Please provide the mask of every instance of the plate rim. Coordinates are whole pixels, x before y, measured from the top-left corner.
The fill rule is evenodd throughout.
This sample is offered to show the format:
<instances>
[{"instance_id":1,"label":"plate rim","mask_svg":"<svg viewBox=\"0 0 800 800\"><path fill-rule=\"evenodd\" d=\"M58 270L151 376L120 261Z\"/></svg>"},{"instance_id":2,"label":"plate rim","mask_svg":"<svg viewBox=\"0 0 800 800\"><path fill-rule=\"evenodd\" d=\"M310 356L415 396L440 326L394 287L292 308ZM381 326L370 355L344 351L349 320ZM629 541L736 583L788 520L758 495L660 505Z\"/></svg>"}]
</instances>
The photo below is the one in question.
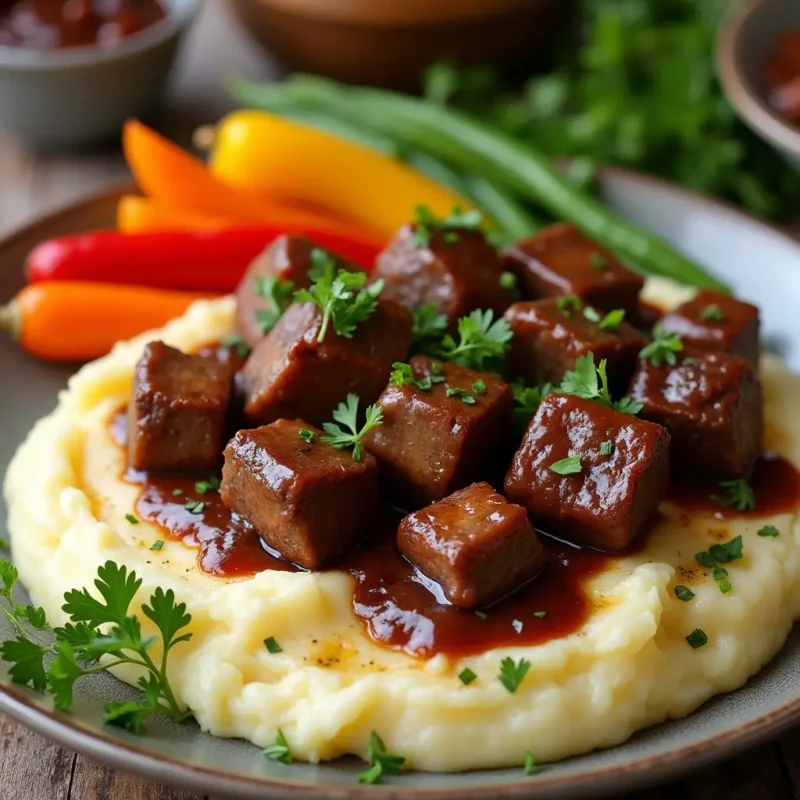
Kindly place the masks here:
<instances>
[{"instance_id":1,"label":"plate rim","mask_svg":"<svg viewBox=\"0 0 800 800\"><path fill-rule=\"evenodd\" d=\"M101 729L87 729L62 712L41 707L25 689L0 683L0 711L53 742L109 765L162 782L212 795L219 794L241 798L295 798L308 797L349 800L370 797L395 800L414 794L429 800L454 800L455 794L468 800L533 797L542 798L603 796L620 788L616 782L624 777L626 792L676 777L675 764L680 762L682 775L773 738L800 721L800 697L756 718L711 737L622 764L597 768L583 775L547 777L546 767L529 783L520 781L472 788L465 787L436 789L387 784L373 786L319 785L290 781L274 776L256 778L154 753L120 739L111 739ZM716 213L757 227L762 235L775 238L800 251L800 242L785 231L753 216L723 200L703 195L657 177L622 168L602 167L597 170L600 181L633 183L713 208ZM105 205L122 195L137 190L131 181L125 180L37 217L0 238L0 253L40 233L47 239L46 229L96 205Z\"/></svg>"}]
</instances>

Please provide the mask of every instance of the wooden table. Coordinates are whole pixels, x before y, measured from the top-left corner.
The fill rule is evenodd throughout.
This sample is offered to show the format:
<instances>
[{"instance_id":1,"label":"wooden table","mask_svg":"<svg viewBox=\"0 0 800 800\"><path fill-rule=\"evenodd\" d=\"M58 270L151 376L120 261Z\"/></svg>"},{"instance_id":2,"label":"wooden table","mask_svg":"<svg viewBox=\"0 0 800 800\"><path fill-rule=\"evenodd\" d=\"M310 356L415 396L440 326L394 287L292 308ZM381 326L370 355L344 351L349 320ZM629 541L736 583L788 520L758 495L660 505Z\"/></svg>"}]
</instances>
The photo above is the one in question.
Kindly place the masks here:
<instances>
[{"instance_id":1,"label":"wooden table","mask_svg":"<svg viewBox=\"0 0 800 800\"><path fill-rule=\"evenodd\" d=\"M199 795L170 788L118 771L50 743L0 715L0 799L19 800L201 800ZM233 70L253 76L275 75L275 67L243 37L220 0L208 3L182 54L164 110L155 122L172 137L187 144L195 126L216 119L232 106L219 85L219 75ZM38 157L26 153L17 145L0 137L0 236L37 216L109 186L128 174L117 147L100 153L69 157ZM633 795L632 800L800 800L800 730L718 767L707 769L688 780Z\"/></svg>"}]
</instances>

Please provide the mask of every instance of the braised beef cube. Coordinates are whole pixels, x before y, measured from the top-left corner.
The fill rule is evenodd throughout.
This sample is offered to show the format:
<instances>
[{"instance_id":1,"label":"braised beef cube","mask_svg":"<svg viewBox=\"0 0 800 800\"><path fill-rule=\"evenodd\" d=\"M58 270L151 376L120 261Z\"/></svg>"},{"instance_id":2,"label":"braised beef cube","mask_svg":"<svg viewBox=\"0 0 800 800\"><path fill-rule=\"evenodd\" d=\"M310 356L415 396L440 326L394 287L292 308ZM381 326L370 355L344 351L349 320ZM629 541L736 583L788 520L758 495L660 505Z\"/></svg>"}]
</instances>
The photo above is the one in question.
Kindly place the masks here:
<instances>
[{"instance_id":1,"label":"braised beef cube","mask_svg":"<svg viewBox=\"0 0 800 800\"><path fill-rule=\"evenodd\" d=\"M669 433L661 426L571 395L553 394L542 402L529 427L505 479L505 496L523 506L542 529L577 543L613 550L623 549L631 543L655 511L663 498L669 482Z\"/></svg>"},{"instance_id":2,"label":"braised beef cube","mask_svg":"<svg viewBox=\"0 0 800 800\"><path fill-rule=\"evenodd\" d=\"M239 431L226 447L220 492L222 502L254 526L265 543L287 560L308 569L318 569L356 545L376 521L379 509L377 462L368 454L362 454L361 461L355 461L349 450L338 450L320 439L321 431L300 420L281 420L256 429ZM304 428L314 434L311 442L308 435L299 435Z\"/></svg>"},{"instance_id":3,"label":"braised beef cube","mask_svg":"<svg viewBox=\"0 0 800 800\"><path fill-rule=\"evenodd\" d=\"M392 298L410 308L431 304L447 317L449 325L453 330L458 319L476 309L491 309L499 316L512 301L511 295L501 287L502 260L480 231L460 229L447 229L434 231L426 245L419 245L415 239L416 226L408 225L400 229L392 243L378 257L373 275L375 279L381 278L385 281L384 297Z\"/></svg>"},{"instance_id":4,"label":"braised beef cube","mask_svg":"<svg viewBox=\"0 0 800 800\"><path fill-rule=\"evenodd\" d=\"M763 399L761 385L751 365L743 359L724 353L687 348L679 355L677 364L655 366L650 359L640 358L630 385L630 396L644 405L640 416L664 426L672 435L672 465L680 473L689 472L719 479L733 479L747 476L759 451L763 424Z\"/></svg>"},{"instance_id":5,"label":"braised beef cube","mask_svg":"<svg viewBox=\"0 0 800 800\"><path fill-rule=\"evenodd\" d=\"M295 289L307 288L312 284L309 274L313 266L312 252L316 249L322 249L310 239L301 235L284 235L277 238L258 256L252 261L236 290L237 311L236 318L237 331L251 348L257 344L274 324L274 309L261 292L260 288L265 280L276 279L284 283L291 282ZM344 269L353 272L363 272L360 266L329 253L333 259L336 270Z\"/></svg>"},{"instance_id":6,"label":"braised beef cube","mask_svg":"<svg viewBox=\"0 0 800 800\"><path fill-rule=\"evenodd\" d=\"M569 223L559 223L548 227L532 237L511 246L505 252L506 269L516 273L524 291L533 299L552 296L574 295L590 306L609 311L618 308L625 309L632 320L637 312L639 293L645 284L640 276L626 268L612 252L583 235L579 230Z\"/></svg>"},{"instance_id":7,"label":"braised beef cube","mask_svg":"<svg viewBox=\"0 0 800 800\"><path fill-rule=\"evenodd\" d=\"M757 307L722 293L702 289L692 300L681 305L673 312L664 317L661 324L665 330L678 334L685 345L707 350L719 350L744 358L757 370L759 362L759 311Z\"/></svg>"},{"instance_id":8,"label":"braised beef cube","mask_svg":"<svg viewBox=\"0 0 800 800\"><path fill-rule=\"evenodd\" d=\"M269 334L256 345L239 377L240 386L245 396L245 415L254 424L266 424L282 417L301 417L318 426L329 420L332 412L351 392L359 396L362 409L375 401L388 381L392 363L403 360L410 346L413 318L409 311L394 301L381 299L371 317L358 325L351 339L340 336L329 326L323 341L318 341L323 316L317 307L309 303L292 305Z\"/></svg>"},{"instance_id":9,"label":"braised beef cube","mask_svg":"<svg viewBox=\"0 0 800 800\"><path fill-rule=\"evenodd\" d=\"M128 445L130 467L140 470L183 471L206 471L218 468L226 440L226 430L232 385L232 373L229 365L210 357L184 354L158 340L147 345L135 368L131 401L129 405L129 424Z\"/></svg>"},{"instance_id":10,"label":"braised beef cube","mask_svg":"<svg viewBox=\"0 0 800 800\"><path fill-rule=\"evenodd\" d=\"M417 381L432 380L429 388L408 385L387 387L377 402L383 412L383 423L369 432L364 439L365 446L378 460L387 492L397 504L407 508L416 508L441 499L453 491L489 474L509 454L513 421L513 403L508 385L493 374L478 372L454 364L442 363L424 356L415 356L411 361L412 374Z\"/></svg>"},{"instance_id":11,"label":"braised beef cube","mask_svg":"<svg viewBox=\"0 0 800 800\"><path fill-rule=\"evenodd\" d=\"M508 362L511 375L523 379L530 384L550 383L559 385L567 371L574 370L577 359L592 352L598 365L604 358L607 362L607 372L612 389L617 393L624 392L635 367L638 354L645 345L643 337L634 327L624 320L617 324L615 319L590 307L564 302L564 299L549 298L541 300L514 304L505 312L505 318L513 332Z\"/></svg>"},{"instance_id":12,"label":"braised beef cube","mask_svg":"<svg viewBox=\"0 0 800 800\"><path fill-rule=\"evenodd\" d=\"M545 551L533 528L523 507L510 503L488 484L483 482L470 485L429 506L407 516L399 523L397 543L400 551L425 575L439 584L448 600L455 606L470 609L489 604L510 593L537 575L545 562Z\"/></svg>"}]
</instances>

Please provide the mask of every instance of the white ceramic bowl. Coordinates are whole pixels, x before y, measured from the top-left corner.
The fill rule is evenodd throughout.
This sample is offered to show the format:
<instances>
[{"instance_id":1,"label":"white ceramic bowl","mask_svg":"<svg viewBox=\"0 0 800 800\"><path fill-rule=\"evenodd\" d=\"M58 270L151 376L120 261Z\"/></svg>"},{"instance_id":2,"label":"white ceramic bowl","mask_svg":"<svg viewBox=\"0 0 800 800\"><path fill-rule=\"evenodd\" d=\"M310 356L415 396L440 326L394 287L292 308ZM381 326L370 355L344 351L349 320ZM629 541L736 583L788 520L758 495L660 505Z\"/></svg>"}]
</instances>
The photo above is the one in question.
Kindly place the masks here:
<instances>
[{"instance_id":1,"label":"white ceramic bowl","mask_svg":"<svg viewBox=\"0 0 800 800\"><path fill-rule=\"evenodd\" d=\"M165 19L111 48L81 47L42 52L21 48L0 46L0 128L17 136L27 146L35 149L60 150L82 147L113 137L127 118L139 115L155 102L164 87L182 36L195 17L202 0L163 0L168 12Z\"/></svg>"}]
</instances>

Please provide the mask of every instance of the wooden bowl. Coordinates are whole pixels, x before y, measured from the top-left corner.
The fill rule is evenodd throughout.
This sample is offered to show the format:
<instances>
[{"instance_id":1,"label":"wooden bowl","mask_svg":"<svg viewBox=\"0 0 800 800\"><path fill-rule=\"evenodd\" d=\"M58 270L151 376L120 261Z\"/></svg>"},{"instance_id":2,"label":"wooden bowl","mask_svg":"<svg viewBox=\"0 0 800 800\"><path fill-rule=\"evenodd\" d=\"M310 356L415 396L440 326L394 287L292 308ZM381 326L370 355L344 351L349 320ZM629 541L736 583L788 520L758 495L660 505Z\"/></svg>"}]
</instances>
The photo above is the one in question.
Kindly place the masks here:
<instances>
[{"instance_id":1,"label":"wooden bowl","mask_svg":"<svg viewBox=\"0 0 800 800\"><path fill-rule=\"evenodd\" d=\"M509 71L545 64L559 35L567 25L575 4L573 0L233 0L233 6L249 33L288 68L325 75L344 82L369 84L407 90L419 89L422 69L437 61L448 58L461 65L487 64Z\"/></svg>"}]
</instances>

